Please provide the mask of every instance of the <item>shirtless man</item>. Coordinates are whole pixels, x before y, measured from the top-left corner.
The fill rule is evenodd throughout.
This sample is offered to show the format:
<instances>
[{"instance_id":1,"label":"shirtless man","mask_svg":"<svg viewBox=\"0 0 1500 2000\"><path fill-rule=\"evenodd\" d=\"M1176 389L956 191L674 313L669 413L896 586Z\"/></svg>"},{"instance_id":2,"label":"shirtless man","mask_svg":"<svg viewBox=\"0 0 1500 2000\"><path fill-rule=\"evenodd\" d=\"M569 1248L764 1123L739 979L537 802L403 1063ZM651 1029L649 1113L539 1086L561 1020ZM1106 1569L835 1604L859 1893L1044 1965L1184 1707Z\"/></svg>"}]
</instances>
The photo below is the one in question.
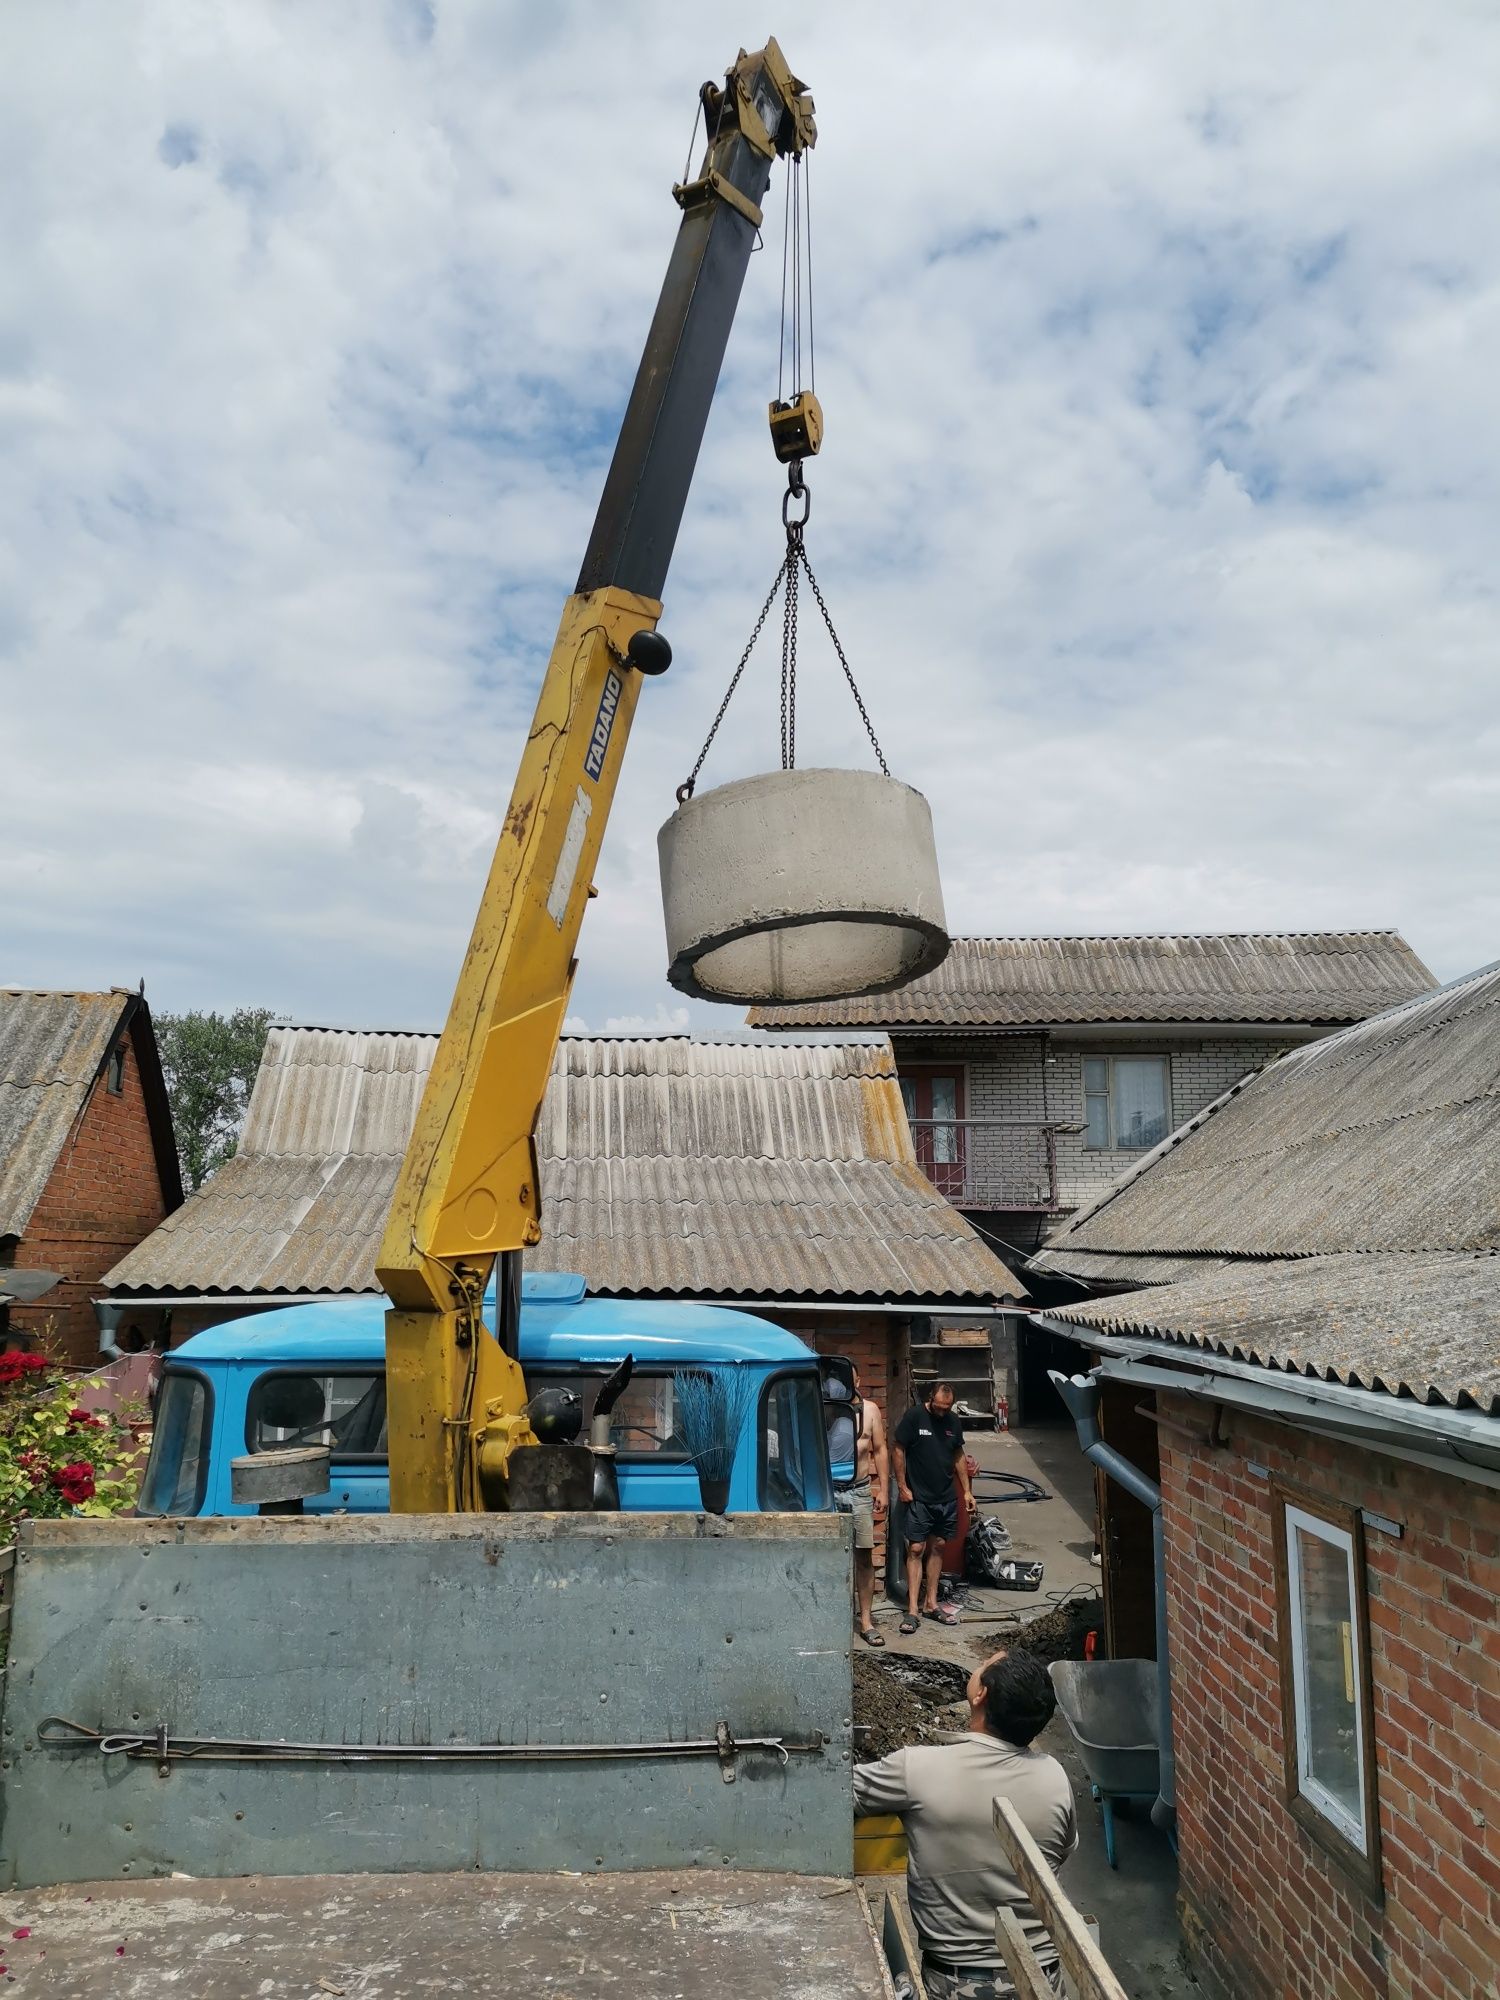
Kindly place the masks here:
<instances>
[{"instance_id":1,"label":"shirtless man","mask_svg":"<svg viewBox=\"0 0 1500 2000\"><path fill-rule=\"evenodd\" d=\"M854 1387L861 1400L862 1416L857 1439L856 1476L851 1492L855 1527L855 1555L856 1628L870 1647L883 1647L886 1641L875 1626L873 1608L875 1527L886 1515L889 1478L889 1456L883 1419L878 1405L863 1396L858 1368L853 1369Z\"/></svg>"}]
</instances>

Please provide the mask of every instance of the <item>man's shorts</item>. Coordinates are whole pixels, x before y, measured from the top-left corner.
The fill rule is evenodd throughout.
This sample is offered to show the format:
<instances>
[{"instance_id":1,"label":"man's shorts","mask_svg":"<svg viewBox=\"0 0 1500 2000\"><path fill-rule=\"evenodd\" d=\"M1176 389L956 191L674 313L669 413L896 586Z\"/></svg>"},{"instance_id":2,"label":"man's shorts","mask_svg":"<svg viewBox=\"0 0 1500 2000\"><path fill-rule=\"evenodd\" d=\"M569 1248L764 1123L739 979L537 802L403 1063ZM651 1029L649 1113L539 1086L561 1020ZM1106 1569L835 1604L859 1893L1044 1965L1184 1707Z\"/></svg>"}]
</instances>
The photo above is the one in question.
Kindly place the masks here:
<instances>
[{"instance_id":1,"label":"man's shorts","mask_svg":"<svg viewBox=\"0 0 1500 2000\"><path fill-rule=\"evenodd\" d=\"M851 1515L854 1526L854 1548L858 1551L873 1551L875 1543L872 1488L870 1479L867 1478L835 1492L835 1501L838 1509Z\"/></svg>"},{"instance_id":2,"label":"man's shorts","mask_svg":"<svg viewBox=\"0 0 1500 2000\"><path fill-rule=\"evenodd\" d=\"M933 1502L915 1498L905 1509L903 1531L906 1542L912 1545L935 1539L946 1542L956 1534L958 1525L957 1496L951 1492L943 1501Z\"/></svg>"}]
</instances>

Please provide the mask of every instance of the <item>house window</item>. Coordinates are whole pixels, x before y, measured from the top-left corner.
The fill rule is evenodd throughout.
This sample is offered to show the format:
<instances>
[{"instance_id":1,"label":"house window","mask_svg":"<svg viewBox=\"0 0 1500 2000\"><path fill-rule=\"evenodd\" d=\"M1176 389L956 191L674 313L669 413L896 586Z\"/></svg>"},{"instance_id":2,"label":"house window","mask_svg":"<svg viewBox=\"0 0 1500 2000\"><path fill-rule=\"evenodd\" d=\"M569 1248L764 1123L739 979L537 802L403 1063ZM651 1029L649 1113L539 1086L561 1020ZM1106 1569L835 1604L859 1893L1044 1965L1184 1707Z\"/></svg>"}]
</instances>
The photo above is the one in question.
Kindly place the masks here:
<instances>
[{"instance_id":1,"label":"house window","mask_svg":"<svg viewBox=\"0 0 1500 2000\"><path fill-rule=\"evenodd\" d=\"M964 1077L960 1070L944 1070L927 1066L909 1066L901 1071L900 1084L918 1164L935 1187L952 1201L963 1201L966 1190L966 1131L964 1101Z\"/></svg>"},{"instance_id":2,"label":"house window","mask_svg":"<svg viewBox=\"0 0 1500 2000\"><path fill-rule=\"evenodd\" d=\"M1357 1510L1330 1507L1279 1490L1273 1495L1279 1518L1275 1540L1279 1602L1283 1729L1288 1806L1301 1825L1376 1892L1380 1883L1362 1526Z\"/></svg>"},{"instance_id":3,"label":"house window","mask_svg":"<svg viewBox=\"0 0 1500 2000\"><path fill-rule=\"evenodd\" d=\"M123 1042L112 1049L108 1059L106 1075L106 1087L109 1094L122 1094L126 1059L126 1048Z\"/></svg>"},{"instance_id":4,"label":"house window","mask_svg":"<svg viewBox=\"0 0 1500 2000\"><path fill-rule=\"evenodd\" d=\"M1168 1060L1164 1057L1096 1057L1083 1060L1087 1148L1102 1150L1143 1150L1159 1144L1170 1131L1169 1111Z\"/></svg>"}]
</instances>

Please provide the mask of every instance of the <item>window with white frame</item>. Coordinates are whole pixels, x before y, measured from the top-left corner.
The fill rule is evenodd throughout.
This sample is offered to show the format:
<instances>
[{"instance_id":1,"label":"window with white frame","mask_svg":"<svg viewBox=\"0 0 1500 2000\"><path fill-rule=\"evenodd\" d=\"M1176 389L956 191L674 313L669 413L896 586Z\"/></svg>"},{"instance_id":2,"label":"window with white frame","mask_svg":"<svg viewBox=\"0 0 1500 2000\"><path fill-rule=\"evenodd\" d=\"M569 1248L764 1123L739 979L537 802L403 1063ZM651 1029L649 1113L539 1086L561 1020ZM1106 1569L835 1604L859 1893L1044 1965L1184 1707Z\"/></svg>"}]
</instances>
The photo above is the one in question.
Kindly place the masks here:
<instances>
[{"instance_id":1,"label":"window with white frame","mask_svg":"<svg viewBox=\"0 0 1500 2000\"><path fill-rule=\"evenodd\" d=\"M1167 1057L1105 1056L1083 1059L1087 1148L1099 1150L1144 1150L1161 1143L1171 1128L1169 1113L1169 1070Z\"/></svg>"},{"instance_id":2,"label":"window with white frame","mask_svg":"<svg viewBox=\"0 0 1500 2000\"><path fill-rule=\"evenodd\" d=\"M1362 1526L1357 1510L1336 1508L1278 1491L1276 1549L1281 1622L1282 1706L1288 1805L1303 1826L1375 1888L1379 1889L1378 1818L1375 1803Z\"/></svg>"}]
</instances>

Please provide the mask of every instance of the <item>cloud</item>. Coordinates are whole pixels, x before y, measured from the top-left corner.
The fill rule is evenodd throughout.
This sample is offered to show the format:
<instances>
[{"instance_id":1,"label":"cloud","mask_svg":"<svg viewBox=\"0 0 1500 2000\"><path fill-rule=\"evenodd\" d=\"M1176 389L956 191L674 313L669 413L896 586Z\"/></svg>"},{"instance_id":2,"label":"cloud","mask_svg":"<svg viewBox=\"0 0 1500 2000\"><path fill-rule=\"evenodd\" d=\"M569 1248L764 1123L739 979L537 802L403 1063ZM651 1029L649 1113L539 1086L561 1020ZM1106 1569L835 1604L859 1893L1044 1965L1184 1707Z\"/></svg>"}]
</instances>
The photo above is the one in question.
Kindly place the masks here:
<instances>
[{"instance_id":1,"label":"cloud","mask_svg":"<svg viewBox=\"0 0 1500 2000\"><path fill-rule=\"evenodd\" d=\"M1001 6L947 18L840 1L802 20L786 48L817 94L822 138L813 165L819 389L829 416L808 547L894 768L932 798L953 928L989 932L1396 924L1443 975L1495 955L1499 616L1493 580L1500 175L1491 139L1500 21L1459 4L1196 9ZM672 203L699 81L729 60L744 34L739 9L468 4L196 8L181 0L87 0L73 9L10 9L0 24L0 221L9 248L0 329L0 672L5 690L6 978L46 985L146 981L158 1006L263 1004L322 1021L432 1027L445 1009L562 601L571 586L677 219ZM781 554L777 477L762 431L776 345L779 245L752 265L674 566L664 621L678 664L645 692L581 947L577 1017L627 1032L736 1023L666 989L653 849ZM705 784L777 761L774 639L768 635L706 768ZM832 656L809 635L803 671L803 761L867 757Z\"/></svg>"},{"instance_id":2,"label":"cloud","mask_svg":"<svg viewBox=\"0 0 1500 2000\"><path fill-rule=\"evenodd\" d=\"M571 1014L564 1023L564 1032L577 1035L602 1034L607 1036L638 1037L680 1036L690 1032L691 1024L689 1011L686 1005L671 1005L662 1001L650 1015L639 1014L607 1016L602 1023Z\"/></svg>"}]
</instances>

